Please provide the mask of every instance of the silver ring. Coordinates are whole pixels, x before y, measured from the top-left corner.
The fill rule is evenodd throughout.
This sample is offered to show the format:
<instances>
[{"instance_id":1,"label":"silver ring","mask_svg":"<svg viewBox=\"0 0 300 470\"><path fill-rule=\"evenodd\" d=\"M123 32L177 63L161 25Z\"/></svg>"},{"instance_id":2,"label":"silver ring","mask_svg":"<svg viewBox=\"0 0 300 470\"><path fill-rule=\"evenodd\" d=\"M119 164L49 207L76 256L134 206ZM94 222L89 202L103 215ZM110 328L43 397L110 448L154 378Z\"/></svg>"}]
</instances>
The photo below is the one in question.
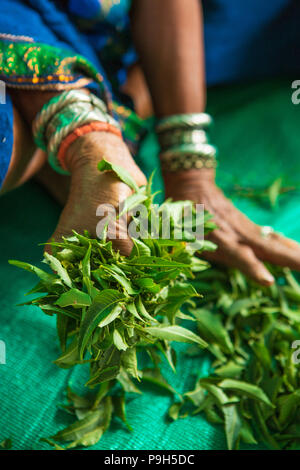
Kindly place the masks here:
<instances>
[{"instance_id":1,"label":"silver ring","mask_svg":"<svg viewBox=\"0 0 300 470\"><path fill-rule=\"evenodd\" d=\"M268 226L262 226L261 229L261 234L262 238L266 238L265 239L270 237L275 232L273 228L274 227Z\"/></svg>"}]
</instances>

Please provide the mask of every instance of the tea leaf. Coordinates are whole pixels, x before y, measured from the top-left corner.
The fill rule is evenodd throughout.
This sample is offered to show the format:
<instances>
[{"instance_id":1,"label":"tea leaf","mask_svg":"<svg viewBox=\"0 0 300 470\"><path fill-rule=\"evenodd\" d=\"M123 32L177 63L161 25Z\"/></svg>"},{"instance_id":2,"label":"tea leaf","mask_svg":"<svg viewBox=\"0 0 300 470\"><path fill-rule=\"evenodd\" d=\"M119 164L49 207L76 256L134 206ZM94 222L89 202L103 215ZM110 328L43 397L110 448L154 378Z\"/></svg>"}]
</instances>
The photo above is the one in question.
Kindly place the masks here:
<instances>
[{"instance_id":1,"label":"tea leaf","mask_svg":"<svg viewBox=\"0 0 300 470\"><path fill-rule=\"evenodd\" d=\"M237 392L241 392L254 399L261 401L271 407L274 406L266 395L258 386L248 383L232 379L224 379L218 384L221 388L233 390Z\"/></svg>"},{"instance_id":2,"label":"tea leaf","mask_svg":"<svg viewBox=\"0 0 300 470\"><path fill-rule=\"evenodd\" d=\"M80 307L89 306L91 305L91 299L89 295L75 288L72 288L66 292L61 295L55 303L57 306L62 307L72 306L76 308Z\"/></svg>"},{"instance_id":3,"label":"tea leaf","mask_svg":"<svg viewBox=\"0 0 300 470\"><path fill-rule=\"evenodd\" d=\"M117 304L121 301L126 299L125 297L117 291L110 289L106 289L98 294L89 308L84 319L80 328L78 345L80 358L82 358L85 349L88 341L98 324L106 318L111 312L113 308Z\"/></svg>"},{"instance_id":4,"label":"tea leaf","mask_svg":"<svg viewBox=\"0 0 300 470\"><path fill-rule=\"evenodd\" d=\"M177 341L187 343L197 343L203 348L207 347L207 343L198 336L191 331L176 325L171 326L149 327L145 327L145 331L157 338L166 340L171 341Z\"/></svg>"},{"instance_id":5,"label":"tea leaf","mask_svg":"<svg viewBox=\"0 0 300 470\"><path fill-rule=\"evenodd\" d=\"M107 161L103 159L98 163L98 167L99 171L112 171L117 175L120 180L126 184L135 191L138 192L139 189L135 181L131 176L124 168Z\"/></svg>"}]
</instances>

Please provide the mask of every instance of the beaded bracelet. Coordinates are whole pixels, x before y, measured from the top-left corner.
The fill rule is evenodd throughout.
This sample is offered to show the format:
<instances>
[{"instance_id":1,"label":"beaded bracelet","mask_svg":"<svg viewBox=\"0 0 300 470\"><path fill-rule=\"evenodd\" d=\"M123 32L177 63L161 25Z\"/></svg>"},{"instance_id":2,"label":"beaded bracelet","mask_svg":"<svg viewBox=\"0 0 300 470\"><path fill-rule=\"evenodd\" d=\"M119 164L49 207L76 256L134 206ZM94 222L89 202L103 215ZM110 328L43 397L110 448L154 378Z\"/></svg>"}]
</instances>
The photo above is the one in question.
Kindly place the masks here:
<instances>
[{"instance_id":1,"label":"beaded bracelet","mask_svg":"<svg viewBox=\"0 0 300 470\"><path fill-rule=\"evenodd\" d=\"M171 158L167 161L162 161L162 170L172 172L183 170L196 169L208 168L206 169L215 169L217 166L217 161L212 158L206 158L199 155L189 154L191 155L178 155Z\"/></svg>"},{"instance_id":2,"label":"beaded bracelet","mask_svg":"<svg viewBox=\"0 0 300 470\"><path fill-rule=\"evenodd\" d=\"M122 134L120 130L109 123L105 123L97 121L98 122L92 122L76 128L72 133L68 134L66 138L61 142L57 155L57 159L61 168L65 171L67 171L65 160L66 153L71 144L77 140L80 137L89 133L94 132L108 132L114 134L122 139Z\"/></svg>"}]
</instances>

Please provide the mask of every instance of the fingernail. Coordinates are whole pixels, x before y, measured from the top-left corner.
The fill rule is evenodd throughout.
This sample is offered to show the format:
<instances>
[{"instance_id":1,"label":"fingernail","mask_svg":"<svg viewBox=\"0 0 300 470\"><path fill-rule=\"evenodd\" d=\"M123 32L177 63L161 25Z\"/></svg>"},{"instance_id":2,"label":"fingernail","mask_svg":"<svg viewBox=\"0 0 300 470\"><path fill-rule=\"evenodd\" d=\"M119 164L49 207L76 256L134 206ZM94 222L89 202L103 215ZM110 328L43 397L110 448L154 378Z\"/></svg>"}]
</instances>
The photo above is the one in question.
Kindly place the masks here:
<instances>
[{"instance_id":1,"label":"fingernail","mask_svg":"<svg viewBox=\"0 0 300 470\"><path fill-rule=\"evenodd\" d=\"M273 284L275 280L273 276L272 277L271 273L265 273L262 278L262 282L265 284L269 285Z\"/></svg>"}]
</instances>

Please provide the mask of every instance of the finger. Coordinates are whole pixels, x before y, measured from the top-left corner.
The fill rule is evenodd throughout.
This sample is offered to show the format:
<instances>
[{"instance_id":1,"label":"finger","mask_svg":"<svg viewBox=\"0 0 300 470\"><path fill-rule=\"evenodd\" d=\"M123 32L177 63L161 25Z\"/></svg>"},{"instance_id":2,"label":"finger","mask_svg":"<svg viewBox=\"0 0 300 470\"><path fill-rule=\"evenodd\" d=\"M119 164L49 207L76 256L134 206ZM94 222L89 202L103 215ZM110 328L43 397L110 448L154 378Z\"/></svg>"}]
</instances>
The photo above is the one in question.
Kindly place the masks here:
<instances>
[{"instance_id":1,"label":"finger","mask_svg":"<svg viewBox=\"0 0 300 470\"><path fill-rule=\"evenodd\" d=\"M120 252L122 255L129 256L132 250L133 244L128 234L127 225L127 217L125 215L119 219L115 217L115 212L110 214L112 207L111 205L107 205L106 211L102 216L96 226L96 220L94 226L99 228L99 232L91 233L91 237L101 239L104 233L104 229L107 225L106 236L106 240L111 241L115 250ZM74 218L67 205L65 209L63 210L56 228L45 247L45 251L51 254L52 251L51 246L51 242L61 242L63 237L73 236L73 230L81 234L87 229L78 218ZM107 219L110 222L107 224Z\"/></svg>"},{"instance_id":2,"label":"finger","mask_svg":"<svg viewBox=\"0 0 300 470\"><path fill-rule=\"evenodd\" d=\"M263 238L260 236L256 237L249 243L253 249L257 257L262 260L270 262L270 263L288 267L292 269L300 271L300 245L295 241L284 237L276 233L272 233L269 237Z\"/></svg>"},{"instance_id":3,"label":"finger","mask_svg":"<svg viewBox=\"0 0 300 470\"><path fill-rule=\"evenodd\" d=\"M132 250L133 244L132 240L127 236L119 236L119 238L115 238L111 239L108 233L107 240L112 242L114 250L118 251L125 256L129 256ZM61 230L57 229L54 233L49 239L45 246L44 251L52 255L52 249L51 242L58 242L62 241L62 237L66 237L72 235Z\"/></svg>"},{"instance_id":4,"label":"finger","mask_svg":"<svg viewBox=\"0 0 300 470\"><path fill-rule=\"evenodd\" d=\"M269 286L274 283L274 278L265 266L255 255L253 251L250 247L241 244L232 238L219 234L218 236L218 240L214 239L213 241L218 244L218 249L214 252L208 252L204 253L205 258L209 261L224 265L228 267L234 267L242 271L246 275L260 284L267 286Z\"/></svg>"}]
</instances>

